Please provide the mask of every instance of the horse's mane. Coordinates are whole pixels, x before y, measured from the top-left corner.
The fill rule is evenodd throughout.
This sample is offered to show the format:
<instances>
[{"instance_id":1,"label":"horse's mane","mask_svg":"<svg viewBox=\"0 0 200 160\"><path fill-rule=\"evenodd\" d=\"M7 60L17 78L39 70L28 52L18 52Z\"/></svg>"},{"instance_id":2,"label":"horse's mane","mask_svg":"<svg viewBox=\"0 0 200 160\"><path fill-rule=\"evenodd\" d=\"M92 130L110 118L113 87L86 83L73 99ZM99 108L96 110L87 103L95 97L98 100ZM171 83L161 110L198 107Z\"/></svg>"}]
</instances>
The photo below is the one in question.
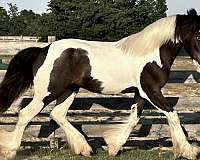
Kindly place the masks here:
<instances>
[{"instance_id":1,"label":"horse's mane","mask_svg":"<svg viewBox=\"0 0 200 160\"><path fill-rule=\"evenodd\" d=\"M135 34L129 36L120 40L116 43L116 47L121 49L122 50L124 54L135 55L146 55L153 52L154 50L158 49L164 44L171 40L173 42L183 41L183 40L188 38L194 34L198 29L199 32L200 24L200 18L197 13L195 9L192 9L187 12L187 15L179 15L166 17L156 21L145 28L142 31Z\"/></svg>"},{"instance_id":2,"label":"horse's mane","mask_svg":"<svg viewBox=\"0 0 200 160\"><path fill-rule=\"evenodd\" d=\"M152 52L157 49L170 40L175 41L175 34L176 20L176 16L171 16L169 17L163 18L151 24L142 30L142 31L122 39L116 43L116 47L120 48L123 52L124 54L137 55L144 55Z\"/></svg>"}]
</instances>

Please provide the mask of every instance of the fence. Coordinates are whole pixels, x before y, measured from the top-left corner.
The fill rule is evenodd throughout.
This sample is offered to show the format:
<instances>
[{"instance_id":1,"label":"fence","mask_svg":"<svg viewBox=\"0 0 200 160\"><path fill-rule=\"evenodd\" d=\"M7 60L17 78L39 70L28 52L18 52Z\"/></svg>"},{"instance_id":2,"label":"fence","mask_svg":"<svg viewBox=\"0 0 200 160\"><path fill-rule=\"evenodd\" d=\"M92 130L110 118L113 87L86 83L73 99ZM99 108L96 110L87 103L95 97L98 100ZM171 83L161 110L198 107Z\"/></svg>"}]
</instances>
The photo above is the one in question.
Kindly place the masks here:
<instances>
[{"instance_id":1,"label":"fence","mask_svg":"<svg viewBox=\"0 0 200 160\"><path fill-rule=\"evenodd\" d=\"M22 41L31 42L29 41L34 42L38 42L40 38L39 37L27 36L0 36L0 41Z\"/></svg>"},{"instance_id":2,"label":"fence","mask_svg":"<svg viewBox=\"0 0 200 160\"><path fill-rule=\"evenodd\" d=\"M132 99L133 94L111 96L107 96L88 92L84 90L81 90L71 107L67 117L72 124L77 128L84 131L89 138L96 137L101 144L105 144L102 139L102 134L110 125L114 125L121 122L124 118L128 116L130 112L130 106L134 103ZM198 83L200 78L199 74L195 72L195 67L189 57L182 56L177 58L173 66L168 82L162 91L169 101L171 105L176 106L183 125L188 132L190 141L199 143L200 139L200 110L199 105L200 91L200 87ZM126 146L149 146L154 147L170 145L171 141L165 116L156 110L154 109L148 110L153 107L147 102L145 103L146 109L143 114L138 126L133 131L130 136ZM49 113L52 109L54 105L54 101L32 120L26 129L23 138L23 145L27 146L32 144L33 142L39 145L49 146L53 140L59 139L59 145L62 145L64 141L64 134L57 124L49 118ZM30 101L33 94L32 89L29 89L20 99L16 101L6 113L0 115L0 127L12 131L16 123L19 109L17 106L23 107ZM9 62L12 55L1 55L0 58L5 62ZM4 75L6 70L0 70L0 80Z\"/></svg>"}]
</instances>

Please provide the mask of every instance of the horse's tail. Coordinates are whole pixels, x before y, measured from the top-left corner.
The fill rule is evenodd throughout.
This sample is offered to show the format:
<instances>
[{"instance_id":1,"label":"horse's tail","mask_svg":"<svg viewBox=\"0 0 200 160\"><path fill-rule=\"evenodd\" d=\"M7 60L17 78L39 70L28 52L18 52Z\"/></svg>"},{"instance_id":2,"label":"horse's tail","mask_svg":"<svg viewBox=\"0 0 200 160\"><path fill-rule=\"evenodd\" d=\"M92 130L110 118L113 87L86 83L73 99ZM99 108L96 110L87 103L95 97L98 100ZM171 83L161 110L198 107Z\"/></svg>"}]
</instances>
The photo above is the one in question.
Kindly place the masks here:
<instances>
[{"instance_id":1,"label":"horse's tail","mask_svg":"<svg viewBox=\"0 0 200 160\"><path fill-rule=\"evenodd\" d=\"M33 67L34 63L40 54L47 54L49 47L50 46L48 46L43 48L35 47L31 47L23 50L14 56L9 65L7 71L3 80L0 85L0 111L1 113L5 111L10 107L14 100L16 100L20 95L22 93L27 89L33 84L34 75L33 74Z\"/></svg>"}]
</instances>

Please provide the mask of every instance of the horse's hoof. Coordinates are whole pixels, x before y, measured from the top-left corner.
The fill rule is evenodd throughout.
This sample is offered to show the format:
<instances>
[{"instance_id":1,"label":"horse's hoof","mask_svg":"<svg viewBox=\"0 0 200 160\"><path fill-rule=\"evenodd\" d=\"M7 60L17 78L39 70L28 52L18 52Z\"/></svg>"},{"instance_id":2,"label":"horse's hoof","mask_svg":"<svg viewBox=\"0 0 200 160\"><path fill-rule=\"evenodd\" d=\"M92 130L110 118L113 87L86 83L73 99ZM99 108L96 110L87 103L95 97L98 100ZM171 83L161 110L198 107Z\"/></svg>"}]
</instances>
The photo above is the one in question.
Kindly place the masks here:
<instances>
[{"instance_id":1,"label":"horse's hoof","mask_svg":"<svg viewBox=\"0 0 200 160\"><path fill-rule=\"evenodd\" d=\"M89 146L88 144L84 146L82 150L81 152L80 150L80 154L85 157L91 157L91 154L93 151L90 145Z\"/></svg>"},{"instance_id":2,"label":"horse's hoof","mask_svg":"<svg viewBox=\"0 0 200 160\"><path fill-rule=\"evenodd\" d=\"M18 152L14 150L2 149L1 147L0 152L0 160L11 160L15 158L16 156L16 152Z\"/></svg>"},{"instance_id":3,"label":"horse's hoof","mask_svg":"<svg viewBox=\"0 0 200 160\"><path fill-rule=\"evenodd\" d=\"M109 144L108 147L108 152L109 156L116 156L121 149L121 146L117 145Z\"/></svg>"},{"instance_id":4,"label":"horse's hoof","mask_svg":"<svg viewBox=\"0 0 200 160\"><path fill-rule=\"evenodd\" d=\"M9 132L1 129L0 132L0 160L4 160L13 159L15 158L16 154L18 148L14 145L16 143L11 143L13 139L13 132Z\"/></svg>"},{"instance_id":5,"label":"horse's hoof","mask_svg":"<svg viewBox=\"0 0 200 160\"><path fill-rule=\"evenodd\" d=\"M91 153L93 152L91 146L87 143L81 143L83 144L79 143L76 145L74 144L73 148L71 149L74 150L75 154L84 156L85 157L91 157Z\"/></svg>"},{"instance_id":6,"label":"horse's hoof","mask_svg":"<svg viewBox=\"0 0 200 160\"><path fill-rule=\"evenodd\" d=\"M183 157L189 159L189 160L193 160L197 159L197 155L200 151L200 148L196 146L188 145L190 146L185 147L181 148L183 149L175 150L175 154L179 157Z\"/></svg>"}]
</instances>

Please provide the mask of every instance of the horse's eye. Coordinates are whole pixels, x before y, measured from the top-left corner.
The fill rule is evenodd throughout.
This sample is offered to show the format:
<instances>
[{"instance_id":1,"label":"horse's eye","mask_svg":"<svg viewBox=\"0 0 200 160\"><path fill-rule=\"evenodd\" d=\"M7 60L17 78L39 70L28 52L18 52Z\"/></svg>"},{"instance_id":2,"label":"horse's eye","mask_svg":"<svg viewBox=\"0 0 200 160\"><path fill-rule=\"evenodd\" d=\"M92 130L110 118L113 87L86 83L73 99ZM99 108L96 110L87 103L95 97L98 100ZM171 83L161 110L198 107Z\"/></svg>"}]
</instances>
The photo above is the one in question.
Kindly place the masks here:
<instances>
[{"instance_id":1,"label":"horse's eye","mask_svg":"<svg viewBox=\"0 0 200 160\"><path fill-rule=\"evenodd\" d=\"M199 42L200 40L200 36L198 36L196 37Z\"/></svg>"}]
</instances>

